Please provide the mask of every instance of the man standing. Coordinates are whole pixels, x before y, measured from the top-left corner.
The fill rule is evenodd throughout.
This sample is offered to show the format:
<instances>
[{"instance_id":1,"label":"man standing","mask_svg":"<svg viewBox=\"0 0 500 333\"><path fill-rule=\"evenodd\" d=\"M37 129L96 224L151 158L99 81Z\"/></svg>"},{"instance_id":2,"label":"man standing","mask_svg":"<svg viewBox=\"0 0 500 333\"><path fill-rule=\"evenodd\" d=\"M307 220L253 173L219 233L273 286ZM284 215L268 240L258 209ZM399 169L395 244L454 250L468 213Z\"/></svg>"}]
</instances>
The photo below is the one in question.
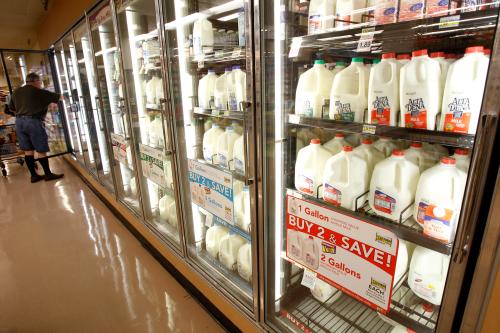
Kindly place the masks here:
<instances>
[{"instance_id":1,"label":"man standing","mask_svg":"<svg viewBox=\"0 0 500 333\"><path fill-rule=\"evenodd\" d=\"M42 83L39 75L35 73L29 73L26 77L26 85L15 90L9 103L9 108L15 112L16 120L16 133L19 141L20 147L24 152L26 164L31 174L31 183L35 183L43 179L47 181L62 178L64 174L55 174L51 172L47 155L49 151L48 137L43 124L48 108L49 104L58 102L62 97L61 95L42 89ZM35 161L34 152L37 151L38 159L44 170L45 176L38 175L35 168Z\"/></svg>"}]
</instances>

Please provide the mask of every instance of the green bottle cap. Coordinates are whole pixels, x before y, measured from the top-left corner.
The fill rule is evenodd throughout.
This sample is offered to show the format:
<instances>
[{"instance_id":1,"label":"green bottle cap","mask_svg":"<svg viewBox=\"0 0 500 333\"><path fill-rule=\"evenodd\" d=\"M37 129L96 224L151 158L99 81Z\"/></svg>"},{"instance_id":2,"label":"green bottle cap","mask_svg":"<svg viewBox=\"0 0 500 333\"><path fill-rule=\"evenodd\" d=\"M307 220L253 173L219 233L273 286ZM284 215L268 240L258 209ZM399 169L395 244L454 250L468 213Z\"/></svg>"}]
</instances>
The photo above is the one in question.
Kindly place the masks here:
<instances>
[{"instance_id":1,"label":"green bottle cap","mask_svg":"<svg viewBox=\"0 0 500 333\"><path fill-rule=\"evenodd\" d=\"M341 61L337 61L335 65L337 68L337 66L344 67L346 66L345 62Z\"/></svg>"},{"instance_id":2,"label":"green bottle cap","mask_svg":"<svg viewBox=\"0 0 500 333\"><path fill-rule=\"evenodd\" d=\"M373 59L372 63L373 65L377 64L381 62L381 60L377 58L378 59Z\"/></svg>"},{"instance_id":3,"label":"green bottle cap","mask_svg":"<svg viewBox=\"0 0 500 333\"><path fill-rule=\"evenodd\" d=\"M324 65L325 63L325 61L321 59L318 59L314 61L315 66L316 64L320 65Z\"/></svg>"},{"instance_id":4,"label":"green bottle cap","mask_svg":"<svg viewBox=\"0 0 500 333\"><path fill-rule=\"evenodd\" d=\"M354 57L353 59L352 57L352 62L361 63L363 63L364 59L361 57Z\"/></svg>"}]
</instances>

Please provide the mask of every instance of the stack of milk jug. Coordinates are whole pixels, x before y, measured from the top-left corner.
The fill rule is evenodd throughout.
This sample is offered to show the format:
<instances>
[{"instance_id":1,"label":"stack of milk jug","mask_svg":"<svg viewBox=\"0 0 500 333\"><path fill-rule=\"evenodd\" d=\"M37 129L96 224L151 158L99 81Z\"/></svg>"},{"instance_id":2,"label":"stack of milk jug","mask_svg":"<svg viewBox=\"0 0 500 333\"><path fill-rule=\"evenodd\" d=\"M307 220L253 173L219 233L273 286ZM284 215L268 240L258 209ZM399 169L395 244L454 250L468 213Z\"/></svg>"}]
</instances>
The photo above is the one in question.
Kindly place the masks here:
<instances>
[{"instance_id":1,"label":"stack of milk jug","mask_svg":"<svg viewBox=\"0 0 500 333\"><path fill-rule=\"evenodd\" d=\"M241 110L240 103L246 101L246 75L244 71L242 71L241 66L236 65L231 68L226 68L224 74L218 76L213 69L209 69L207 74L202 78L200 79L198 87L198 97L199 107L206 109L229 110L234 111Z\"/></svg>"},{"instance_id":2,"label":"stack of milk jug","mask_svg":"<svg viewBox=\"0 0 500 333\"><path fill-rule=\"evenodd\" d=\"M324 108L329 100L329 119L359 122L412 128L472 134L476 132L488 68L489 58L482 46L475 46L466 48L463 58L456 60L454 55L447 56L442 52L434 52L428 55L427 50L419 50L412 52L412 57L390 53L383 54L381 61L375 61L371 68L364 64L364 59L359 57L352 58L351 64L346 67L343 62L337 63L332 71L326 68L324 60L315 60L313 67L302 74L299 79L296 93L295 114L311 117L324 117Z\"/></svg>"}]
</instances>

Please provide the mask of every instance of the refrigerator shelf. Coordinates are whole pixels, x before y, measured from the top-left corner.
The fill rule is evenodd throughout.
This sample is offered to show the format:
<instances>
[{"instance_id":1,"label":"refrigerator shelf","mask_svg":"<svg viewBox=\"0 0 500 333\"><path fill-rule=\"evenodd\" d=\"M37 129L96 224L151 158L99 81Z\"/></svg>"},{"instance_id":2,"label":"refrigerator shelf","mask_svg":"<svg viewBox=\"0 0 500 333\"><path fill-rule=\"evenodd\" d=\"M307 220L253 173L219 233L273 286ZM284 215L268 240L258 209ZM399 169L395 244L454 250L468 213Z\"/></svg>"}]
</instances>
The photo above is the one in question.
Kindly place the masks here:
<instances>
[{"instance_id":1,"label":"refrigerator shelf","mask_svg":"<svg viewBox=\"0 0 500 333\"><path fill-rule=\"evenodd\" d=\"M288 122L293 125L331 130L336 130L348 133L355 133L390 137L396 139L400 139L423 142L436 143L447 146L467 148L473 148L475 136L470 134L464 134L435 131L380 125L376 125L333 120L326 118L320 118L306 117L293 114L288 114Z\"/></svg>"},{"instance_id":2,"label":"refrigerator shelf","mask_svg":"<svg viewBox=\"0 0 500 333\"><path fill-rule=\"evenodd\" d=\"M235 47L233 48L228 48L221 50L216 50L214 53L204 54L203 57L199 57L195 56L191 57L191 61L193 65L197 65L199 69L203 68L203 63L213 64L217 63L242 62L246 61L245 48Z\"/></svg>"},{"instance_id":3,"label":"refrigerator shelf","mask_svg":"<svg viewBox=\"0 0 500 333\"><path fill-rule=\"evenodd\" d=\"M237 234L248 241L249 242L251 242L251 237L249 232L243 230L237 226L229 223L223 220L217 216L213 214L214 220L213 218L214 223L225 227L229 229L233 234Z\"/></svg>"},{"instance_id":4,"label":"refrigerator shelf","mask_svg":"<svg viewBox=\"0 0 500 333\"><path fill-rule=\"evenodd\" d=\"M195 159L200 163L212 166L213 167L218 170L228 173L230 173L233 177L235 179L244 182L246 181L245 176L233 170L230 170L222 167L216 164L210 163L205 160L201 158Z\"/></svg>"},{"instance_id":5,"label":"refrigerator shelf","mask_svg":"<svg viewBox=\"0 0 500 333\"><path fill-rule=\"evenodd\" d=\"M193 113L198 116L205 117L212 117L216 118L234 120L238 121L242 121L244 120L244 116L243 112L239 111L222 110L210 109L206 109L198 107L194 107Z\"/></svg>"}]
</instances>

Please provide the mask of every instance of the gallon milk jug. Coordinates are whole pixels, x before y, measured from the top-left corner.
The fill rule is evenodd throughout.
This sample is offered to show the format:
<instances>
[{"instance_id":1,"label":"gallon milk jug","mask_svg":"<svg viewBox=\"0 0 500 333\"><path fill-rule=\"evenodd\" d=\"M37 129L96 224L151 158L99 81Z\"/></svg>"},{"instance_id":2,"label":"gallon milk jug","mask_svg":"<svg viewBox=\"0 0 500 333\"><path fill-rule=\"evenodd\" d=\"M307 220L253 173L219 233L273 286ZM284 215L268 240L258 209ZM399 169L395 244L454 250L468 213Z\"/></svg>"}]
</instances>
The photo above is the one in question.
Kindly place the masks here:
<instances>
[{"instance_id":1,"label":"gallon milk jug","mask_svg":"<svg viewBox=\"0 0 500 333\"><path fill-rule=\"evenodd\" d=\"M381 25L391 23L395 23L397 20L398 4L398 0L381 0L377 2L377 6L374 13L374 20L377 25Z\"/></svg>"},{"instance_id":2,"label":"gallon milk jug","mask_svg":"<svg viewBox=\"0 0 500 333\"><path fill-rule=\"evenodd\" d=\"M313 288L310 288L312 296L316 298L319 302L324 303L327 305L331 305L338 299L342 296L342 292L328 283L316 277L316 281Z\"/></svg>"},{"instance_id":3,"label":"gallon milk jug","mask_svg":"<svg viewBox=\"0 0 500 333\"><path fill-rule=\"evenodd\" d=\"M150 123L149 132L149 144L155 147L163 147L163 132L162 121L160 116L158 116Z\"/></svg>"},{"instance_id":4,"label":"gallon milk jug","mask_svg":"<svg viewBox=\"0 0 500 333\"><path fill-rule=\"evenodd\" d=\"M228 108L227 82L230 76L231 70L230 68L226 68L225 73L217 78L215 82L214 95L215 104L215 108L219 110L227 110Z\"/></svg>"},{"instance_id":5,"label":"gallon milk jug","mask_svg":"<svg viewBox=\"0 0 500 333\"><path fill-rule=\"evenodd\" d=\"M373 124L397 126L397 117L399 110L399 66L395 58L395 53L387 53L382 55L382 59L380 63L373 66L370 75L368 93L368 122Z\"/></svg>"},{"instance_id":6,"label":"gallon milk jug","mask_svg":"<svg viewBox=\"0 0 500 333\"><path fill-rule=\"evenodd\" d=\"M350 145L354 147L356 147L360 145L363 137L361 134L357 133L352 133L354 134L350 134L345 137L345 141Z\"/></svg>"},{"instance_id":7,"label":"gallon milk jug","mask_svg":"<svg viewBox=\"0 0 500 333\"><path fill-rule=\"evenodd\" d=\"M419 297L435 305L440 305L444 289L450 258L449 256L434 251L417 245L415 249L411 260L408 279L408 284L413 292Z\"/></svg>"},{"instance_id":8,"label":"gallon milk jug","mask_svg":"<svg viewBox=\"0 0 500 333\"><path fill-rule=\"evenodd\" d=\"M377 164L385 158L384 154L380 152L380 151L373 147L373 143L371 139L366 138L362 140L361 145L354 149L354 154L366 161L368 169L368 175L370 179L375 166Z\"/></svg>"},{"instance_id":9,"label":"gallon milk jug","mask_svg":"<svg viewBox=\"0 0 500 333\"><path fill-rule=\"evenodd\" d=\"M467 175L469 169L470 161L469 151L466 149L456 149L454 155L452 156L456 161L456 165L458 169L464 171Z\"/></svg>"},{"instance_id":10,"label":"gallon milk jug","mask_svg":"<svg viewBox=\"0 0 500 333\"><path fill-rule=\"evenodd\" d=\"M292 229L288 229L287 232L286 247L287 245L287 255L294 260L299 261L297 262L303 263L302 239L302 235L301 233L297 231Z\"/></svg>"},{"instance_id":11,"label":"gallon milk jug","mask_svg":"<svg viewBox=\"0 0 500 333\"><path fill-rule=\"evenodd\" d=\"M214 95L215 83L218 77L215 73L215 71L209 68L208 74L203 77L199 82L198 91L198 95L199 107L206 109L210 109L214 104Z\"/></svg>"},{"instance_id":12,"label":"gallon milk jug","mask_svg":"<svg viewBox=\"0 0 500 333\"><path fill-rule=\"evenodd\" d=\"M235 141L240 137L234 130L232 126L228 126L223 134L218 138L217 143L217 152L219 161L219 165L226 168L234 169L234 164L231 160L233 156L233 150Z\"/></svg>"},{"instance_id":13,"label":"gallon milk jug","mask_svg":"<svg viewBox=\"0 0 500 333\"><path fill-rule=\"evenodd\" d=\"M422 173L418 183L415 199L414 212L413 214L415 219L424 229L424 234L446 243L451 242L454 237L457 225L465 189L467 174L456 167L456 163L455 159L448 157L443 157L440 163Z\"/></svg>"},{"instance_id":14,"label":"gallon milk jug","mask_svg":"<svg viewBox=\"0 0 500 333\"><path fill-rule=\"evenodd\" d=\"M399 285L402 281L403 283L402 279L408 267L409 261L409 255L408 251L407 244L404 240L399 239L398 252L395 271L394 276L393 283L393 287Z\"/></svg>"},{"instance_id":15,"label":"gallon milk jug","mask_svg":"<svg viewBox=\"0 0 500 333\"><path fill-rule=\"evenodd\" d=\"M443 52L432 52L430 55L431 58L438 61L440 65L441 71L441 89L444 89L446 81L448 70L450 64L449 62L445 60L445 53Z\"/></svg>"},{"instance_id":16,"label":"gallon milk jug","mask_svg":"<svg viewBox=\"0 0 500 333\"><path fill-rule=\"evenodd\" d=\"M389 157L392 153L393 150L398 149L398 145L396 143L392 142L390 138L386 137L380 137L380 139L376 141L373 145L373 147L380 151L384 154L385 157Z\"/></svg>"},{"instance_id":17,"label":"gallon milk jug","mask_svg":"<svg viewBox=\"0 0 500 333\"><path fill-rule=\"evenodd\" d=\"M369 72L363 63L363 58L356 57L352 59L351 64L345 69L341 71L335 76L331 90L330 99L329 115L330 119L334 119L358 122L363 122L365 109L367 108L367 93Z\"/></svg>"},{"instance_id":18,"label":"gallon milk jug","mask_svg":"<svg viewBox=\"0 0 500 333\"><path fill-rule=\"evenodd\" d=\"M326 68L324 60L315 60L313 67L302 74L299 78L297 86L295 102L295 114L310 117L316 117L321 118L323 106L329 97L330 90L333 80L333 74Z\"/></svg>"},{"instance_id":19,"label":"gallon milk jug","mask_svg":"<svg viewBox=\"0 0 500 333\"><path fill-rule=\"evenodd\" d=\"M237 267L238 273L243 279L247 281L251 281L252 273L252 259L251 244L247 243L240 247L240 248L238 252L237 263Z\"/></svg>"},{"instance_id":20,"label":"gallon milk jug","mask_svg":"<svg viewBox=\"0 0 500 333\"><path fill-rule=\"evenodd\" d=\"M159 209L159 211L161 219L167 221L169 220L168 211L168 209L171 203L174 202L175 204L175 200L169 195L164 195L159 201L159 205L158 203Z\"/></svg>"},{"instance_id":21,"label":"gallon milk jug","mask_svg":"<svg viewBox=\"0 0 500 333\"><path fill-rule=\"evenodd\" d=\"M241 236L234 234L230 235L227 235L222 238L220 242L219 255L219 260L223 266L229 270L236 271L237 269L237 260L238 252L241 246L242 246L247 242Z\"/></svg>"},{"instance_id":22,"label":"gallon milk jug","mask_svg":"<svg viewBox=\"0 0 500 333\"><path fill-rule=\"evenodd\" d=\"M235 140L233 151L233 156L234 170L240 174L244 174L245 172L245 162L244 143L244 139L243 135L240 135L236 141Z\"/></svg>"},{"instance_id":23,"label":"gallon milk jug","mask_svg":"<svg viewBox=\"0 0 500 333\"><path fill-rule=\"evenodd\" d=\"M333 16L335 13L335 0L311 0L309 3L308 26L308 34L314 34L323 32L327 29L333 28L334 24Z\"/></svg>"},{"instance_id":24,"label":"gallon milk jug","mask_svg":"<svg viewBox=\"0 0 500 333\"><path fill-rule=\"evenodd\" d=\"M168 206L167 207L167 222L172 226L175 228L177 228L178 224L177 217L176 205L175 200L171 202L170 202Z\"/></svg>"},{"instance_id":25,"label":"gallon milk jug","mask_svg":"<svg viewBox=\"0 0 500 333\"><path fill-rule=\"evenodd\" d=\"M369 170L367 162L364 159L353 153L352 146L345 146L341 152L327 160L324 172L323 200L334 205L343 207L354 211L356 206L356 199L368 190L369 186ZM358 204L358 208L362 206L365 200L359 200Z\"/></svg>"},{"instance_id":26,"label":"gallon milk jug","mask_svg":"<svg viewBox=\"0 0 500 333\"><path fill-rule=\"evenodd\" d=\"M422 143L418 142L412 142L409 148L405 152L405 158L409 161L413 163L418 166L421 173L427 169L431 167L436 164L437 160L435 160L433 155L422 149Z\"/></svg>"},{"instance_id":27,"label":"gallon milk jug","mask_svg":"<svg viewBox=\"0 0 500 333\"><path fill-rule=\"evenodd\" d=\"M214 38L213 32L212 23L205 18L202 18L195 21L193 29L193 47L195 56L199 56L205 54L203 53L208 53L213 52Z\"/></svg>"},{"instance_id":28,"label":"gallon milk jug","mask_svg":"<svg viewBox=\"0 0 500 333\"><path fill-rule=\"evenodd\" d=\"M433 156L436 161L439 161L442 157L446 157L450 155L448 149L438 144L432 144L424 142L423 145L423 150L427 152Z\"/></svg>"},{"instance_id":29,"label":"gallon milk jug","mask_svg":"<svg viewBox=\"0 0 500 333\"><path fill-rule=\"evenodd\" d=\"M369 205L376 214L394 221L399 221L402 211L411 204L412 204L419 176L419 168L414 164L406 160L403 151L395 150L390 157L382 161L376 165L371 179L369 197ZM411 215L412 210L408 209L402 218L403 220Z\"/></svg>"},{"instance_id":30,"label":"gallon milk jug","mask_svg":"<svg viewBox=\"0 0 500 333\"><path fill-rule=\"evenodd\" d=\"M442 111L442 115L440 119L439 130L450 132L475 134L480 113L483 94L489 63L489 59L482 52L482 47L467 47L464 57L456 61L451 67L449 71L443 96Z\"/></svg>"},{"instance_id":31,"label":"gallon milk jug","mask_svg":"<svg viewBox=\"0 0 500 333\"><path fill-rule=\"evenodd\" d=\"M166 186L170 188L174 187L173 186L173 179L172 168L172 164L171 160L167 159L164 159L163 162L163 173L165 181Z\"/></svg>"},{"instance_id":32,"label":"gallon milk jug","mask_svg":"<svg viewBox=\"0 0 500 333\"><path fill-rule=\"evenodd\" d=\"M322 146L319 139L312 139L309 146L302 148L298 153L295 168L295 180L294 180L296 189L306 194L316 196L318 187L322 184L324 168L327 161L332 155L329 151ZM319 194L322 197L322 190L320 187Z\"/></svg>"},{"instance_id":33,"label":"gallon milk jug","mask_svg":"<svg viewBox=\"0 0 500 333\"><path fill-rule=\"evenodd\" d=\"M399 22L414 20L423 18L424 9L425 5L425 0L400 0L399 17Z\"/></svg>"},{"instance_id":34,"label":"gallon milk jug","mask_svg":"<svg viewBox=\"0 0 500 333\"><path fill-rule=\"evenodd\" d=\"M489 59L490 59L491 51L491 49L487 49L487 48L483 50L484 55Z\"/></svg>"},{"instance_id":35,"label":"gallon milk jug","mask_svg":"<svg viewBox=\"0 0 500 333\"><path fill-rule=\"evenodd\" d=\"M337 74L341 71L346 68L346 66L345 62L339 61L337 61L333 70L332 69L332 73L334 76L332 80L332 84L335 76Z\"/></svg>"},{"instance_id":36,"label":"gallon milk jug","mask_svg":"<svg viewBox=\"0 0 500 333\"><path fill-rule=\"evenodd\" d=\"M219 137L223 135L224 131L219 127L219 125L214 123L211 129L204 133L202 145L203 147L203 155L205 160L218 165L217 145Z\"/></svg>"},{"instance_id":37,"label":"gallon milk jug","mask_svg":"<svg viewBox=\"0 0 500 333\"><path fill-rule=\"evenodd\" d=\"M319 267L319 260L320 252L319 246L315 240L314 236L309 236L305 235L302 239L301 245L302 247L302 253L304 262L310 269L317 270Z\"/></svg>"},{"instance_id":38,"label":"gallon milk jug","mask_svg":"<svg viewBox=\"0 0 500 333\"><path fill-rule=\"evenodd\" d=\"M250 197L249 190L248 186L243 186L240 191L237 192L235 188L234 194L235 192L234 200L235 220L235 224L243 230L249 232L251 220L250 213Z\"/></svg>"},{"instance_id":39,"label":"gallon milk jug","mask_svg":"<svg viewBox=\"0 0 500 333\"><path fill-rule=\"evenodd\" d=\"M237 121L233 121L232 120L231 125L236 133L239 135L242 135L243 131L243 126Z\"/></svg>"},{"instance_id":40,"label":"gallon milk jug","mask_svg":"<svg viewBox=\"0 0 500 333\"><path fill-rule=\"evenodd\" d=\"M206 250L212 257L217 259L218 257L220 247L220 243L223 238L229 234L229 230L222 226L218 225L214 225L208 229L206 233L205 244L206 242Z\"/></svg>"},{"instance_id":41,"label":"gallon milk jug","mask_svg":"<svg viewBox=\"0 0 500 333\"><path fill-rule=\"evenodd\" d=\"M360 9L366 8L366 0L337 0L336 7L336 20L337 18L336 25L338 27L346 27L351 24L360 23L362 22L362 14L365 14Z\"/></svg>"},{"instance_id":42,"label":"gallon milk jug","mask_svg":"<svg viewBox=\"0 0 500 333\"><path fill-rule=\"evenodd\" d=\"M344 146L348 145L348 144L344 139L344 134L340 133L336 133L334 138L330 140L322 146L325 148L329 151L334 155L342 151Z\"/></svg>"},{"instance_id":43,"label":"gallon milk jug","mask_svg":"<svg viewBox=\"0 0 500 333\"><path fill-rule=\"evenodd\" d=\"M435 129L435 119L440 107L441 97L440 91L441 91L440 83L441 73L439 62L428 57L427 50L419 50L412 52L413 57L411 61L401 69L400 97L401 121L404 127L433 130Z\"/></svg>"},{"instance_id":44,"label":"gallon milk jug","mask_svg":"<svg viewBox=\"0 0 500 333\"><path fill-rule=\"evenodd\" d=\"M410 54L398 54L396 58L401 67L402 67L408 63L410 62L411 58Z\"/></svg>"},{"instance_id":45,"label":"gallon milk jug","mask_svg":"<svg viewBox=\"0 0 500 333\"><path fill-rule=\"evenodd\" d=\"M450 53L446 53L445 55L445 59L450 65L456 61L457 59L457 55L455 54Z\"/></svg>"},{"instance_id":46,"label":"gallon milk jug","mask_svg":"<svg viewBox=\"0 0 500 333\"><path fill-rule=\"evenodd\" d=\"M245 111L240 109L240 103L246 101L246 72L242 71L240 66L233 66L232 77L234 86L233 90L235 95L234 96L234 101L230 101L230 106L231 110Z\"/></svg>"},{"instance_id":47,"label":"gallon milk jug","mask_svg":"<svg viewBox=\"0 0 500 333\"><path fill-rule=\"evenodd\" d=\"M138 193L138 191L135 177L132 177L130 180L130 191L132 195L132 196L136 197Z\"/></svg>"}]
</instances>

